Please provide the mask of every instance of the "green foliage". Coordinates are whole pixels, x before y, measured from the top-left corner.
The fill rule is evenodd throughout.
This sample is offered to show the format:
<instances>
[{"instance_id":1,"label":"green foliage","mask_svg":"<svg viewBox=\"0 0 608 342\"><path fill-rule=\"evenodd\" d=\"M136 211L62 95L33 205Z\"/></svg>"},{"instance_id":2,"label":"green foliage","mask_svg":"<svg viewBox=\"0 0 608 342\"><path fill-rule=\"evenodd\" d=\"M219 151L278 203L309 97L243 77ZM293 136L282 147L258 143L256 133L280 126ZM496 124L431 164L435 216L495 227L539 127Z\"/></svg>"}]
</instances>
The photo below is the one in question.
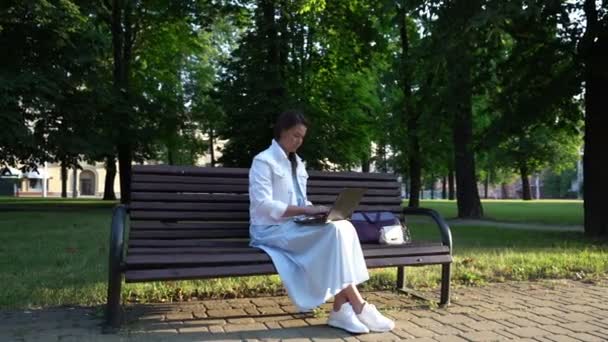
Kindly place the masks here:
<instances>
[{"instance_id":1,"label":"green foliage","mask_svg":"<svg viewBox=\"0 0 608 342\"><path fill-rule=\"evenodd\" d=\"M105 71L98 57L109 44L108 40L72 1L47 2L49 1L9 2L2 5L0 13L0 46L6 47L0 58L0 126L4 127L0 138L0 162L15 164L19 162L37 162L56 159L78 159L78 154L85 154L92 150L91 139L94 135L90 122L99 107L99 98L104 96L105 79L96 72Z\"/></svg>"},{"instance_id":2,"label":"green foliage","mask_svg":"<svg viewBox=\"0 0 608 342\"><path fill-rule=\"evenodd\" d=\"M570 191L572 181L576 179L577 175L576 168L570 168L559 172L555 172L550 170L543 175L543 196L546 198L575 198L579 195Z\"/></svg>"}]
</instances>

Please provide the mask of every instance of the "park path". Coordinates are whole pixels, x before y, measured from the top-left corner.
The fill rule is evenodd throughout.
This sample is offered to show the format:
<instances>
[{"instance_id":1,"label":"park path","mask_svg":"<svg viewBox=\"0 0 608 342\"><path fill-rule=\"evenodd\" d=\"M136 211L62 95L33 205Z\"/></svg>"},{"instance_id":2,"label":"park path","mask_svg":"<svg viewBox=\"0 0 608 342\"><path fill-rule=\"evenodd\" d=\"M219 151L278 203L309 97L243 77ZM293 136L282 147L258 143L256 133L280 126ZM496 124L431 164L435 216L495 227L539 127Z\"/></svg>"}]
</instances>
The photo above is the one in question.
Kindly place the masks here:
<instances>
[{"instance_id":1,"label":"park path","mask_svg":"<svg viewBox=\"0 0 608 342\"><path fill-rule=\"evenodd\" d=\"M127 306L128 323L118 332L102 334L102 316L99 308L62 308L22 311L0 311L0 341L146 341L354 341L397 341L401 340L426 342L503 341L528 341L533 342L608 341L608 278L594 283L569 280L497 283L479 287L457 287L453 289L452 304L447 308L438 308L403 294L387 291L367 292L363 295L396 321L396 329L388 333L374 333L363 335L352 335L325 325L324 310L329 310L329 304L324 305L318 315L296 313L287 297L266 297L220 300L208 300L171 304L139 304Z\"/></svg>"}]
</instances>

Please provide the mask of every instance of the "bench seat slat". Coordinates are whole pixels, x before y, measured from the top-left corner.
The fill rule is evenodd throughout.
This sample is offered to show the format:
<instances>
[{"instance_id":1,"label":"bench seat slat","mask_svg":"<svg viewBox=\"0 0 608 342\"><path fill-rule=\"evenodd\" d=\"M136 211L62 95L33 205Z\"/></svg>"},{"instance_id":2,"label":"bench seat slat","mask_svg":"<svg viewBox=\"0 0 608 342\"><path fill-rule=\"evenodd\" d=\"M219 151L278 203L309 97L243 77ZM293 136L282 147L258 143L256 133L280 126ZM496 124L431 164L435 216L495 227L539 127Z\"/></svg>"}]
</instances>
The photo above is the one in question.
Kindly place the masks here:
<instances>
[{"instance_id":1,"label":"bench seat slat","mask_svg":"<svg viewBox=\"0 0 608 342\"><path fill-rule=\"evenodd\" d=\"M130 239L128 243L129 248L138 247L194 247L198 246L202 247L219 245L222 246L234 246L249 245L249 239L240 238L232 241L224 239L222 240L198 239L178 240L149 239Z\"/></svg>"},{"instance_id":2,"label":"bench seat slat","mask_svg":"<svg viewBox=\"0 0 608 342\"><path fill-rule=\"evenodd\" d=\"M227 253L245 253L252 252L255 250L260 253L265 253L259 249L252 249L249 245L240 246L236 245L226 246L221 245L205 247L165 247L161 248L155 247L131 247L129 250L129 255L146 254L148 255L153 254L184 254ZM446 247L438 243L413 243L412 246L437 247L436 249L443 251ZM380 245L363 245L364 250L382 249L387 247Z\"/></svg>"},{"instance_id":3,"label":"bench seat slat","mask_svg":"<svg viewBox=\"0 0 608 342\"><path fill-rule=\"evenodd\" d=\"M131 254L126 259L126 264L130 267L140 267L166 265L172 265L195 264L199 265L208 264L221 264L236 263L243 264L265 262L270 262L270 257L256 248L250 247L248 248L241 248L238 253L222 253L223 249L215 252L211 249L206 253L200 253L194 254L190 253L168 254ZM365 258L384 257L421 256L449 253L449 249L445 246L417 246L413 247L389 247L363 250Z\"/></svg>"},{"instance_id":4,"label":"bench seat slat","mask_svg":"<svg viewBox=\"0 0 608 342\"><path fill-rule=\"evenodd\" d=\"M134 282L161 280L182 280L242 276L276 274L276 270L271 262L264 264L234 265L199 267L191 267L139 270L127 270L125 273L125 281L129 283ZM408 266L438 264L450 263L453 260L449 254L442 254L444 255L412 256L388 258L374 258L366 259L366 264L368 268L377 268L399 266Z\"/></svg>"},{"instance_id":5,"label":"bench seat slat","mask_svg":"<svg viewBox=\"0 0 608 342\"><path fill-rule=\"evenodd\" d=\"M250 241L249 238L238 238L234 239L195 239L181 240L145 239L130 239L128 243L128 248L146 247L164 249L162 248L193 247L202 247L206 248L213 247L236 247L249 246ZM442 242L430 241L414 241L406 245L406 247L423 246L442 246ZM363 249L385 248L386 246L378 244L362 244Z\"/></svg>"},{"instance_id":6,"label":"bench seat slat","mask_svg":"<svg viewBox=\"0 0 608 342\"><path fill-rule=\"evenodd\" d=\"M242 276L261 275L274 274L278 273L271 262L266 264L234 265L226 266L181 268L169 269L141 270L127 270L125 273L125 282L129 283L134 282L169 280L181 280L198 279Z\"/></svg>"}]
</instances>

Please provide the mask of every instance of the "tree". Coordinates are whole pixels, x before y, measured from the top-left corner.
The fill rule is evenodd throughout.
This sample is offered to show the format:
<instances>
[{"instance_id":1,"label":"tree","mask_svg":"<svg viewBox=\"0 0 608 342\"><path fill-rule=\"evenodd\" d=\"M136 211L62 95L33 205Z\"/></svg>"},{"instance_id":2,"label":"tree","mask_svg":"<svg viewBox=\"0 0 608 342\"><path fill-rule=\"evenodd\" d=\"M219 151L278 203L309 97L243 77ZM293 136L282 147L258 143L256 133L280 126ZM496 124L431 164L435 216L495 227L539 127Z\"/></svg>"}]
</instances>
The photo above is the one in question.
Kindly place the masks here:
<instances>
[{"instance_id":1,"label":"tree","mask_svg":"<svg viewBox=\"0 0 608 342\"><path fill-rule=\"evenodd\" d=\"M484 215L477 187L475 160L473 145L473 124L472 101L473 91L472 68L475 62L473 50L473 45L476 41L474 19L481 9L481 3L477 1L465 1L459 0L444 4L439 17L439 30L441 37L447 40L447 46L443 52L446 58L448 74L448 109L453 118L453 136L458 217L478 218Z\"/></svg>"},{"instance_id":2,"label":"tree","mask_svg":"<svg viewBox=\"0 0 608 342\"><path fill-rule=\"evenodd\" d=\"M608 3L602 1L602 7L598 9L595 0L585 0L583 7L586 19L586 29L579 45L580 59L584 67L585 97L585 129L583 165L584 169L584 187L585 233L590 236L608 236L608 223L605 218L605 197L608 192L608 178L606 178L603 165L608 161L604 150L608 143L608 136L604 131L608 124L608 120L604 110L608 107L608 97L606 97L604 89L608 83L608 66L605 61L608 60Z\"/></svg>"}]
</instances>

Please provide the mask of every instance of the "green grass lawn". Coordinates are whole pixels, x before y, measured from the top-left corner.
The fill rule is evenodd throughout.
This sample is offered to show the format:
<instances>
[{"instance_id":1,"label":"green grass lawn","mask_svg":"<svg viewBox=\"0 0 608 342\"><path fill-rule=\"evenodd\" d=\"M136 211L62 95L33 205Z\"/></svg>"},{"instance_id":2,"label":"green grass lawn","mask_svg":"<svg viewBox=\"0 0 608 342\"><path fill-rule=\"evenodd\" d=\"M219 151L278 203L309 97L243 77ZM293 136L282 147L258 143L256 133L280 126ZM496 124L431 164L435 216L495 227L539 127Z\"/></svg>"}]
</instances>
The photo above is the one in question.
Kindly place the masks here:
<instances>
[{"instance_id":1,"label":"green grass lawn","mask_svg":"<svg viewBox=\"0 0 608 342\"><path fill-rule=\"evenodd\" d=\"M14 197L0 196L0 208L4 207L15 208L15 207L36 209L41 208L50 209L64 207L73 207L82 208L86 207L91 208L108 208L112 207L118 203L118 201L106 201L95 198L62 198L50 197L46 198L38 197Z\"/></svg>"},{"instance_id":2,"label":"green grass lawn","mask_svg":"<svg viewBox=\"0 0 608 342\"><path fill-rule=\"evenodd\" d=\"M537 200L533 201L511 200L483 200L482 204L484 211L484 219L506 222L536 223L562 225L582 225L584 212L583 209L583 201L579 200ZM455 218L457 215L456 201L438 200L422 200L420 206L434 209L438 211L446 218Z\"/></svg>"},{"instance_id":3,"label":"green grass lawn","mask_svg":"<svg viewBox=\"0 0 608 342\"><path fill-rule=\"evenodd\" d=\"M0 277L3 289L0 293L0 308L25 308L62 305L90 305L105 302L108 255L108 240L111 212L110 208L91 208L85 204L78 209L54 211L0 211L0 229L3 239L0 249ZM608 245L586 240L580 232L552 232L502 229L494 227L460 226L453 228L455 262L453 269L453 285L474 285L497 281L557 278L592 279L604 276L608 271ZM233 297L282 293L281 284L277 276L216 279L215 280L133 284L124 285L123 297L141 302L176 300L189 297ZM408 268L408 282L415 287L437 286L440 278L440 266ZM395 270L372 270L372 279L365 284L364 289L384 289L394 285ZM417 221L410 224L415 239L438 239L437 229L426 221ZM563 211L564 203L558 203L557 211ZM579 206L575 201L570 206Z\"/></svg>"}]
</instances>

